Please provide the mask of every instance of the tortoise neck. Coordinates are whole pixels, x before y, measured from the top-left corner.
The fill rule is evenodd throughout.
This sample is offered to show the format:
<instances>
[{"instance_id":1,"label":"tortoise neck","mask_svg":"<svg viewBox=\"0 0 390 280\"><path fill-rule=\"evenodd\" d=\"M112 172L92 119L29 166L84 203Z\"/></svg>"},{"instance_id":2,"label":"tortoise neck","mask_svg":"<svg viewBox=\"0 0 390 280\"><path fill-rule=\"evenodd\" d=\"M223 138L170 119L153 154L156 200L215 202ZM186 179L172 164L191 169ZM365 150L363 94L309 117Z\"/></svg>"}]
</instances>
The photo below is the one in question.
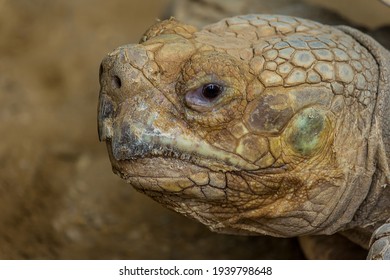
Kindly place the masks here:
<instances>
[{"instance_id":1,"label":"tortoise neck","mask_svg":"<svg viewBox=\"0 0 390 280\"><path fill-rule=\"evenodd\" d=\"M352 224L363 227L383 222L389 218L390 214L390 120L389 116L390 108L390 52L369 36L349 27L341 26L339 28L350 35L368 50L375 60L378 66L379 74L378 84L375 101L375 106L372 117L370 136L368 140L368 152L366 160L366 169L372 176L368 192L364 200L356 212Z\"/></svg>"}]
</instances>

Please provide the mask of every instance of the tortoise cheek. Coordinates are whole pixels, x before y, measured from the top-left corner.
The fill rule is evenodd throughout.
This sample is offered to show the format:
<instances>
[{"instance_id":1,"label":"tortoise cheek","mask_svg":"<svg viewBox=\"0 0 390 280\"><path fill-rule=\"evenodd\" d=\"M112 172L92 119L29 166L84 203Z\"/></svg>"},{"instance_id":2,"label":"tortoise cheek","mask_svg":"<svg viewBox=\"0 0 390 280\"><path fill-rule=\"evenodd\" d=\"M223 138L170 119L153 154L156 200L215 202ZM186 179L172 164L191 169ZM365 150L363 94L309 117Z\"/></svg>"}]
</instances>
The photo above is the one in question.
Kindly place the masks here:
<instances>
[{"instance_id":1,"label":"tortoise cheek","mask_svg":"<svg viewBox=\"0 0 390 280\"><path fill-rule=\"evenodd\" d=\"M285 130L284 137L286 144L297 154L306 157L312 156L322 149L326 143L329 136L330 128L330 124L325 111L319 108L311 107L312 108L307 108L298 113L291 121Z\"/></svg>"}]
</instances>

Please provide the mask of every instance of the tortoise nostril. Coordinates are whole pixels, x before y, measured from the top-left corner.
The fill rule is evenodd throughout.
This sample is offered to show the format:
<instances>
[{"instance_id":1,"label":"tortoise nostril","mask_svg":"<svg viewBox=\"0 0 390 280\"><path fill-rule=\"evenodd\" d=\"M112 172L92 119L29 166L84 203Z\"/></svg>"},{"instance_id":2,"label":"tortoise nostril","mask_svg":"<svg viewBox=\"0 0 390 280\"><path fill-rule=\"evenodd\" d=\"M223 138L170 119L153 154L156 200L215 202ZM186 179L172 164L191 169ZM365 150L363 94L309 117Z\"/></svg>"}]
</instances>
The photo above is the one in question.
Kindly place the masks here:
<instances>
[{"instance_id":1,"label":"tortoise nostril","mask_svg":"<svg viewBox=\"0 0 390 280\"><path fill-rule=\"evenodd\" d=\"M122 85L121 80L117 75L116 75L112 77L112 85L113 87L118 89L121 88Z\"/></svg>"}]
</instances>

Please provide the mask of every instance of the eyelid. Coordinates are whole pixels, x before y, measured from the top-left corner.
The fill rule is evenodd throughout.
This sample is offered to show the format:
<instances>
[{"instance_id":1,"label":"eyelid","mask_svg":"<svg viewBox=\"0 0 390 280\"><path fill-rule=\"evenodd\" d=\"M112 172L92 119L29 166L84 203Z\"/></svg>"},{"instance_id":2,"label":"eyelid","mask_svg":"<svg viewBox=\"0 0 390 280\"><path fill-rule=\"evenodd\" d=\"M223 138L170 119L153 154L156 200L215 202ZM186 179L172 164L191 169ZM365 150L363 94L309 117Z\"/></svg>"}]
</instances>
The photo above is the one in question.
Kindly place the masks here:
<instances>
[{"instance_id":1,"label":"eyelid","mask_svg":"<svg viewBox=\"0 0 390 280\"><path fill-rule=\"evenodd\" d=\"M197 76L191 79L187 80L183 86L183 87L181 92L185 94L188 92L193 91L197 89L202 87L207 84L217 84L223 87L227 86L226 82L218 76L215 74L204 74L203 72L203 75Z\"/></svg>"},{"instance_id":2,"label":"eyelid","mask_svg":"<svg viewBox=\"0 0 390 280\"><path fill-rule=\"evenodd\" d=\"M190 91L186 93L185 98L186 103L196 104L206 106L210 106L210 105L215 102L209 100L204 97L202 93L203 89L203 86L201 86L194 90Z\"/></svg>"}]
</instances>

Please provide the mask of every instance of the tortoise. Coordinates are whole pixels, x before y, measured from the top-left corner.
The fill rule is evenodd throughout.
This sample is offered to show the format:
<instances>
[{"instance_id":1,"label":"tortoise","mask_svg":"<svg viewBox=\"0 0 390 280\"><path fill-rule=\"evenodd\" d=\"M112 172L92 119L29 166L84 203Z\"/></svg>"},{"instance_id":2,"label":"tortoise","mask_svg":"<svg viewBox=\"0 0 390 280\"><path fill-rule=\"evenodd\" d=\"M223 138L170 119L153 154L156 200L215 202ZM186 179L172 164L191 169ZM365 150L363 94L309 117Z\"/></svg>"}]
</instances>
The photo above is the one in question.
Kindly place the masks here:
<instances>
[{"instance_id":1,"label":"tortoise","mask_svg":"<svg viewBox=\"0 0 390 280\"><path fill-rule=\"evenodd\" d=\"M168 208L199 221L215 232L234 234L267 235L278 237L300 237L304 252L308 258L329 258L314 246L325 235L332 237L341 236L369 250L367 259L390 259L390 193L389 186L390 132L388 119L390 86L389 77L390 53L372 38L351 27L343 26L331 26L296 17L261 14L250 14L227 18L198 30L196 27L171 19L158 22L145 33L139 44L124 45L116 49L104 58L100 67L100 86L98 117L99 140L106 142L113 171L135 188ZM333 246L336 253L343 250L342 246Z\"/></svg>"}]
</instances>

